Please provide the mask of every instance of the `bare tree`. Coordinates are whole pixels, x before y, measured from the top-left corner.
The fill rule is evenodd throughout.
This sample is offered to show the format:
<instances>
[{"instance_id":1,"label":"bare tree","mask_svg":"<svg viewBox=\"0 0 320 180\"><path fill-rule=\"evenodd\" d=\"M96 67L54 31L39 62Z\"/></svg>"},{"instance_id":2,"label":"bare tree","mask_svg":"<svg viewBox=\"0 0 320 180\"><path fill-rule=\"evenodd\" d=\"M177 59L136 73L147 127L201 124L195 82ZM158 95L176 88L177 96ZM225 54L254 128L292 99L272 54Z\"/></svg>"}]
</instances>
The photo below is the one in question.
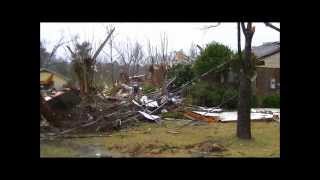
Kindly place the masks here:
<instances>
[{"instance_id":1,"label":"bare tree","mask_svg":"<svg viewBox=\"0 0 320 180\"><path fill-rule=\"evenodd\" d=\"M142 59L143 61L144 54L142 50L142 46L137 42L136 42L134 47L133 48L131 53L132 53L131 59L132 58L133 58L132 63L133 61L133 66L132 75L134 75L138 73L139 71L140 64L142 64Z\"/></svg>"},{"instance_id":2,"label":"bare tree","mask_svg":"<svg viewBox=\"0 0 320 180\"><path fill-rule=\"evenodd\" d=\"M244 51L245 56L244 60L241 60L240 76L239 99L238 111L237 128L237 137L244 139L251 139L251 119L250 115L251 111L251 98L252 94L251 81L255 68L255 64L252 60L251 56L252 56L251 48L252 38L255 31L255 27L253 27L251 22L247 22L247 27L245 27L245 23L241 22L241 26L245 39L245 53ZM241 48L240 43L240 26L238 23L238 52L241 58L241 53L239 53Z\"/></svg>"},{"instance_id":3,"label":"bare tree","mask_svg":"<svg viewBox=\"0 0 320 180\"><path fill-rule=\"evenodd\" d=\"M160 40L161 44L160 48L161 52L161 64L167 64L168 62L167 63L168 59L167 60L168 56L167 58L168 54L168 38L166 33L162 33L161 35L160 33L161 42Z\"/></svg>"},{"instance_id":4,"label":"bare tree","mask_svg":"<svg viewBox=\"0 0 320 180\"><path fill-rule=\"evenodd\" d=\"M238 109L237 130L237 137L244 139L251 139L251 119L250 115L251 111L251 103L252 91L251 82L255 74L255 63L252 59L252 51L251 47L253 35L255 31L255 28L250 21L247 23L247 27L243 22L237 24L238 51L238 53L240 60L240 76L239 99ZM242 61L241 45L241 29L242 29L245 39L245 43L244 58ZM220 25L220 22L219 24L213 27ZM270 24L267 25L270 26Z\"/></svg>"},{"instance_id":5,"label":"bare tree","mask_svg":"<svg viewBox=\"0 0 320 180\"><path fill-rule=\"evenodd\" d=\"M134 75L138 73L139 71L139 66L143 64L144 56L142 45L138 42L135 42L133 46L129 40L127 40L126 43L122 43L122 47L121 45L119 45L116 47L115 48L117 52L119 55L118 59L121 64L124 65L125 69L124 70L126 74L130 75Z\"/></svg>"},{"instance_id":6,"label":"bare tree","mask_svg":"<svg viewBox=\"0 0 320 180\"><path fill-rule=\"evenodd\" d=\"M149 59L148 63L152 65L154 65L156 62L155 50L154 49L151 45L150 40L148 40L148 51L147 49L148 55L148 59Z\"/></svg>"},{"instance_id":7,"label":"bare tree","mask_svg":"<svg viewBox=\"0 0 320 180\"><path fill-rule=\"evenodd\" d=\"M118 54L119 55L118 58L120 65L123 65L124 67L124 73L128 74L129 76L130 72L130 66L132 62L131 53L131 45L129 40L127 40L126 43L124 43L118 42L120 43L116 46L114 46L114 47Z\"/></svg>"},{"instance_id":8,"label":"bare tree","mask_svg":"<svg viewBox=\"0 0 320 180\"><path fill-rule=\"evenodd\" d=\"M64 44L69 43L63 41L64 37L62 35L61 37L58 41L54 46L51 52L45 57L41 55L40 57L41 59L40 58L41 64L41 66L46 67L48 67L54 64L55 63L52 63L55 58L55 55L59 47L60 47ZM41 51L46 51L45 46L44 48L43 43L40 42L40 49L40 53L44 53L42 52Z\"/></svg>"}]
</instances>

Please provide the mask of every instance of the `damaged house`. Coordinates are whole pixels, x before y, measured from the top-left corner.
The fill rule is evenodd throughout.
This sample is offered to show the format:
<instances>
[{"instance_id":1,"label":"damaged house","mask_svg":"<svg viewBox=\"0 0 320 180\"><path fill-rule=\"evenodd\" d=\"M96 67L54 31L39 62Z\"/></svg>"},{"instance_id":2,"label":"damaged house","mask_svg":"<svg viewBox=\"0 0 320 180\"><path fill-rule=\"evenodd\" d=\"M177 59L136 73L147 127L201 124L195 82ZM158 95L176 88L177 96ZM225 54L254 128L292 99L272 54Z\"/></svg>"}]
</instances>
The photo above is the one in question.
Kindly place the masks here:
<instances>
[{"instance_id":1,"label":"damaged house","mask_svg":"<svg viewBox=\"0 0 320 180\"><path fill-rule=\"evenodd\" d=\"M267 96L276 94L280 94L280 42L268 42L270 43L265 43L260 46L254 47L253 46L252 50L257 59L256 69L257 73L257 76L255 82L256 91L256 95L261 96Z\"/></svg>"},{"instance_id":2,"label":"damaged house","mask_svg":"<svg viewBox=\"0 0 320 180\"><path fill-rule=\"evenodd\" d=\"M258 46L252 47L252 53L254 54L256 61L256 76L254 80L252 85L253 91L257 96L261 96L280 95L280 42L268 42ZM202 79L208 81L206 82L225 84L223 85L237 87L239 79L238 73L232 71L231 67L219 73L212 72L207 76Z\"/></svg>"}]
</instances>

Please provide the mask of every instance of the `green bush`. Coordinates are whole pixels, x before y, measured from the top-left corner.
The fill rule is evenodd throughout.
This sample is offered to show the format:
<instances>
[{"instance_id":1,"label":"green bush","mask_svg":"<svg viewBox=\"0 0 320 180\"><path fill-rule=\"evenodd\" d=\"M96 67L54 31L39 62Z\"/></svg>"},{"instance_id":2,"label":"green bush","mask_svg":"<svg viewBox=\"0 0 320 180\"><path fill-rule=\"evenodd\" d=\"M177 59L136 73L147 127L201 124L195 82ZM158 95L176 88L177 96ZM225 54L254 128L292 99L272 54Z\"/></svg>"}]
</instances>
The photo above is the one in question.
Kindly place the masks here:
<instances>
[{"instance_id":1,"label":"green bush","mask_svg":"<svg viewBox=\"0 0 320 180\"><path fill-rule=\"evenodd\" d=\"M174 84L176 87L179 87L189 81L195 77L195 74L193 70L191 65L187 64L188 65L178 64L176 65L170 69L168 73L168 77L171 78L176 77L176 81L175 79Z\"/></svg>"},{"instance_id":2,"label":"green bush","mask_svg":"<svg viewBox=\"0 0 320 180\"><path fill-rule=\"evenodd\" d=\"M207 82L205 81L200 81L193 86L191 90L192 101L195 105L212 107L213 106L219 106L222 102L222 107L232 109L237 107L237 97L238 91L234 89L221 87L214 87Z\"/></svg>"},{"instance_id":3,"label":"green bush","mask_svg":"<svg viewBox=\"0 0 320 180\"><path fill-rule=\"evenodd\" d=\"M233 57L233 53L231 49L228 47L222 44L218 43L212 43L210 44L209 44L197 59L195 63L194 68L195 72L199 75L204 73L211 69L212 68L216 67L226 61L231 59Z\"/></svg>"},{"instance_id":4,"label":"green bush","mask_svg":"<svg viewBox=\"0 0 320 180\"><path fill-rule=\"evenodd\" d=\"M204 81L201 81L192 86L190 93L191 93L191 95L193 104L203 106L211 106L216 103L214 102L218 102L219 100L216 93L213 90L208 83Z\"/></svg>"},{"instance_id":5,"label":"green bush","mask_svg":"<svg viewBox=\"0 0 320 180\"><path fill-rule=\"evenodd\" d=\"M259 101L257 96L252 96L251 103L251 107L256 108L258 107Z\"/></svg>"},{"instance_id":6,"label":"green bush","mask_svg":"<svg viewBox=\"0 0 320 180\"><path fill-rule=\"evenodd\" d=\"M263 98L262 105L265 108L280 108L280 95L272 95L270 96L266 96Z\"/></svg>"},{"instance_id":7,"label":"green bush","mask_svg":"<svg viewBox=\"0 0 320 180\"><path fill-rule=\"evenodd\" d=\"M238 105L238 97L239 95L238 90L229 88L225 90L224 95L224 100L223 104L224 103L222 107L224 108L231 109L236 109Z\"/></svg>"},{"instance_id":8,"label":"green bush","mask_svg":"<svg viewBox=\"0 0 320 180\"><path fill-rule=\"evenodd\" d=\"M192 104L200 106L205 106L210 107L217 106L221 105L222 108L229 109L237 109L238 103L239 92L238 89L236 89L228 87L215 87L205 81L201 81L197 83L191 88L191 90ZM257 107L258 105L258 97L256 96L252 96L251 101L251 106L253 107Z\"/></svg>"}]
</instances>

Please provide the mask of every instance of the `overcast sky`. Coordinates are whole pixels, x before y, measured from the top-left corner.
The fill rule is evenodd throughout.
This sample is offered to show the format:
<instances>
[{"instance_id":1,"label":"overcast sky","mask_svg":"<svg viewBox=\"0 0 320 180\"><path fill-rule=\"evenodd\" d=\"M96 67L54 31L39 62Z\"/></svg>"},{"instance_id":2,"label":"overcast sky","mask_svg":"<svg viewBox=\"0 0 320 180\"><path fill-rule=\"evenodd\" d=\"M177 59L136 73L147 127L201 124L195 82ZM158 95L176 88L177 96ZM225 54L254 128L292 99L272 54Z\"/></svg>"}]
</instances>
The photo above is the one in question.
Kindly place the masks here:
<instances>
[{"instance_id":1,"label":"overcast sky","mask_svg":"<svg viewBox=\"0 0 320 180\"><path fill-rule=\"evenodd\" d=\"M217 23L211 22L213 23L40 23L40 40L45 42L46 48L50 51L60 38L64 36L66 41L70 40L71 36L78 34L79 36L79 42L85 41L94 42L95 47L105 39L107 34L106 27L107 25L112 24L115 26L115 35L114 42L117 44L129 40L132 42L138 41L143 47L146 52L147 44L149 38L152 45L156 45L160 46L160 34L166 32L168 37L168 50L173 51L183 49L185 53L189 51L191 43L198 44L202 46L213 41L219 42L230 47L233 51L237 49L237 23L221 23L220 26L205 30L201 29L208 25L214 25ZM265 42L280 41L280 33L264 25L264 23L253 23L256 31L253 37L252 46L258 46ZM57 55L62 57L66 57L67 53L64 48L59 48ZM279 28L281 23L271 23ZM242 35L242 48L244 48L244 38ZM106 46L103 50L108 51Z\"/></svg>"}]
</instances>

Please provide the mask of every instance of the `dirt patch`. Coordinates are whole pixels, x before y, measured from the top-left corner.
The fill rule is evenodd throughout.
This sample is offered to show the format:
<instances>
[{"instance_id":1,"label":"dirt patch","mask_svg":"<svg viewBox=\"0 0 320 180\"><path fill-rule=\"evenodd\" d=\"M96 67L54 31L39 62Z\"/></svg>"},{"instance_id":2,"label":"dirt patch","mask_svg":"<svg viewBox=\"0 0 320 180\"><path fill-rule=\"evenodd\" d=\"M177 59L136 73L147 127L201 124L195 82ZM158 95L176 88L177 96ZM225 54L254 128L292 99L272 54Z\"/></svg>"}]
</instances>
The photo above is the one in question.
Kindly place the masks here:
<instances>
[{"instance_id":1,"label":"dirt patch","mask_svg":"<svg viewBox=\"0 0 320 180\"><path fill-rule=\"evenodd\" d=\"M189 149L198 150L200 152L212 153L213 152L220 152L228 150L222 145L214 141L210 140L205 140L207 141L203 141L203 142L192 145L189 145L185 146L185 148L191 150Z\"/></svg>"},{"instance_id":2,"label":"dirt patch","mask_svg":"<svg viewBox=\"0 0 320 180\"><path fill-rule=\"evenodd\" d=\"M204 152L221 152L226 150L222 145L215 143L206 142L204 143L203 143L199 145L199 149Z\"/></svg>"},{"instance_id":3,"label":"dirt patch","mask_svg":"<svg viewBox=\"0 0 320 180\"><path fill-rule=\"evenodd\" d=\"M180 149L176 146L174 146L167 144L161 144L153 143L149 144L138 143L131 145L115 145L109 148L111 149L111 150L129 154L132 157L147 156L158 155L164 153L174 153L178 151Z\"/></svg>"}]
</instances>

